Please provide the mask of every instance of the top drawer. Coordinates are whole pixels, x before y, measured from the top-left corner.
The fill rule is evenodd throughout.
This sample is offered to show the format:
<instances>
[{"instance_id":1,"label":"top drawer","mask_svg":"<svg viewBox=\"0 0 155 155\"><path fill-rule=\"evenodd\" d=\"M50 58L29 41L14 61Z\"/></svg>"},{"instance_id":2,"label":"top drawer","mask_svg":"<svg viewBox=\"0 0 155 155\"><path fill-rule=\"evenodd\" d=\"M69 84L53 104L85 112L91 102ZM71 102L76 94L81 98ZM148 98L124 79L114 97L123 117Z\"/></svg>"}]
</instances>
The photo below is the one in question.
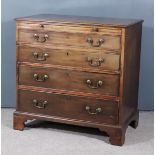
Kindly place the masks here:
<instances>
[{"instance_id":1,"label":"top drawer","mask_svg":"<svg viewBox=\"0 0 155 155\"><path fill-rule=\"evenodd\" d=\"M90 33L101 34L117 36L121 36L121 29L119 28L105 27L97 25L83 25L67 24L57 23L53 23L37 22L39 21L34 22L22 21L18 21L17 24L17 28L22 29L37 30L41 31L39 30L53 31L53 30L58 32L62 32L83 33L87 34Z\"/></svg>"},{"instance_id":2,"label":"top drawer","mask_svg":"<svg viewBox=\"0 0 155 155\"><path fill-rule=\"evenodd\" d=\"M48 24L44 27L38 27L38 23L36 24L25 24L25 28L23 22L21 26L21 24L17 25L18 31L17 39L17 43L34 44L46 45L61 46L70 46L78 48L83 48L90 49L94 48L95 49L110 49L119 50L120 48L121 41L120 36L121 34L119 29L98 27L87 26L76 26L58 25Z\"/></svg>"}]
</instances>

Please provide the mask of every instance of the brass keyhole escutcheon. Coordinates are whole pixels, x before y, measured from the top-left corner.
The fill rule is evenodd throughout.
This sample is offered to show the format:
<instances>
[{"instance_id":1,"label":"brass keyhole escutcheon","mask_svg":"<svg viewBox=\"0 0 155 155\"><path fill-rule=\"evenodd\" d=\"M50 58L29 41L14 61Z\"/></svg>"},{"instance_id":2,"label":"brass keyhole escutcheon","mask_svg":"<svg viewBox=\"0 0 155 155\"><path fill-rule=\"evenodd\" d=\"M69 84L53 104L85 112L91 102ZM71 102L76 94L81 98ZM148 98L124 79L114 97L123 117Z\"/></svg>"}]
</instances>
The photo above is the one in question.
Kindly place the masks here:
<instances>
[{"instance_id":1,"label":"brass keyhole escutcheon","mask_svg":"<svg viewBox=\"0 0 155 155\"><path fill-rule=\"evenodd\" d=\"M95 26L93 26L92 29L93 32L98 32L100 30Z\"/></svg>"}]
</instances>

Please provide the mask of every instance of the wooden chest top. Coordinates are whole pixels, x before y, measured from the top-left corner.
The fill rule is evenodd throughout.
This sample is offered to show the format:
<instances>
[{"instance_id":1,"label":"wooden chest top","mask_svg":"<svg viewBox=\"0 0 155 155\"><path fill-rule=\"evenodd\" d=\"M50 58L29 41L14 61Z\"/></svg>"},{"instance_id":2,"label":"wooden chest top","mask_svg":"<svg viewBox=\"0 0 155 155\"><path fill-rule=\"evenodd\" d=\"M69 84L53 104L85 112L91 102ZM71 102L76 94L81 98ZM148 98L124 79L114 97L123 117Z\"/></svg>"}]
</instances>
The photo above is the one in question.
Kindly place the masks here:
<instances>
[{"instance_id":1,"label":"wooden chest top","mask_svg":"<svg viewBox=\"0 0 155 155\"><path fill-rule=\"evenodd\" d=\"M65 23L74 23L84 25L90 24L97 25L107 26L118 27L127 27L138 23L143 22L143 20L129 19L110 18L95 17L85 16L78 16L64 15L48 14L38 14L40 15L27 16L29 17L16 18L16 20L20 21L43 21Z\"/></svg>"}]
</instances>

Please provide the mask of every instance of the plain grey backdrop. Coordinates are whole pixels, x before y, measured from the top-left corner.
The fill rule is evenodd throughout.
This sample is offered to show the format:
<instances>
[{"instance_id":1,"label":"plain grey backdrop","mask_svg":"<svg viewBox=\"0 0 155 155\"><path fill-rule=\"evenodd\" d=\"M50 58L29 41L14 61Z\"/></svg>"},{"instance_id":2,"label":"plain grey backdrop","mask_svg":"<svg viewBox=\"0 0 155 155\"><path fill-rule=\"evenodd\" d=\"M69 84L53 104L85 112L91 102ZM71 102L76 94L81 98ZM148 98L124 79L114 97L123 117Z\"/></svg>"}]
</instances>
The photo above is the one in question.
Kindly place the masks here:
<instances>
[{"instance_id":1,"label":"plain grey backdrop","mask_svg":"<svg viewBox=\"0 0 155 155\"><path fill-rule=\"evenodd\" d=\"M140 82L139 91L139 109L144 110L153 110L154 104L153 74L154 54L153 36L154 32L153 17L153 9L154 4L153 0L91 0L2 0L2 107L15 107L16 102L15 81L15 23L14 18L19 17L36 14L45 13L65 14L74 15L101 16L110 17L127 18L144 19L143 28L142 44L141 59Z\"/></svg>"}]
</instances>

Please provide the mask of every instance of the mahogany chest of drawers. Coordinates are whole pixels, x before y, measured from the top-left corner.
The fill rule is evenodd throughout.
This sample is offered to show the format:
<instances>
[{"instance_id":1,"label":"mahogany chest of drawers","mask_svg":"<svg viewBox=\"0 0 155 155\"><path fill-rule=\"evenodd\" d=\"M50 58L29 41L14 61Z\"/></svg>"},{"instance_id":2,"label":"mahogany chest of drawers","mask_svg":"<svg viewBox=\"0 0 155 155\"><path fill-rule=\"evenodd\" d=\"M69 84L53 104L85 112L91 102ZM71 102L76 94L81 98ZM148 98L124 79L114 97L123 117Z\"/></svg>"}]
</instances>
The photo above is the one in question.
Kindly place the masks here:
<instances>
[{"instance_id":1,"label":"mahogany chest of drawers","mask_svg":"<svg viewBox=\"0 0 155 155\"><path fill-rule=\"evenodd\" d=\"M142 20L129 20L93 17L85 17L58 15L52 15L45 14L16 19L16 34L17 74L17 105L14 114L14 129L23 130L25 121L34 119L43 120L83 126L96 128L107 133L110 138L110 143L116 145L121 145L124 143L126 130L129 124L136 129L138 122L138 111L137 107L138 99L138 88L141 44Z\"/></svg>"}]
</instances>

